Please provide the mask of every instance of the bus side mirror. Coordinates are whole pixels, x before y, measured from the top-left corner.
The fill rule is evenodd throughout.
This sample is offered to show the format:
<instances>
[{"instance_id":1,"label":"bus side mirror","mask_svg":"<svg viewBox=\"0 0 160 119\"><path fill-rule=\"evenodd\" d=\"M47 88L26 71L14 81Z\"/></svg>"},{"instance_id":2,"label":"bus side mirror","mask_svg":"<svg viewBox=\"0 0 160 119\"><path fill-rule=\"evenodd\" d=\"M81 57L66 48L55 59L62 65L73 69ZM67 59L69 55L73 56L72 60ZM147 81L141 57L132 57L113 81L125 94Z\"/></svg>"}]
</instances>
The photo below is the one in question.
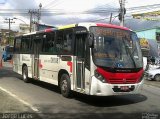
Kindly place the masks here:
<instances>
[{"instance_id":1,"label":"bus side mirror","mask_svg":"<svg viewBox=\"0 0 160 119\"><path fill-rule=\"evenodd\" d=\"M94 35L93 33L89 33L88 38L88 43L89 47L93 47Z\"/></svg>"}]
</instances>

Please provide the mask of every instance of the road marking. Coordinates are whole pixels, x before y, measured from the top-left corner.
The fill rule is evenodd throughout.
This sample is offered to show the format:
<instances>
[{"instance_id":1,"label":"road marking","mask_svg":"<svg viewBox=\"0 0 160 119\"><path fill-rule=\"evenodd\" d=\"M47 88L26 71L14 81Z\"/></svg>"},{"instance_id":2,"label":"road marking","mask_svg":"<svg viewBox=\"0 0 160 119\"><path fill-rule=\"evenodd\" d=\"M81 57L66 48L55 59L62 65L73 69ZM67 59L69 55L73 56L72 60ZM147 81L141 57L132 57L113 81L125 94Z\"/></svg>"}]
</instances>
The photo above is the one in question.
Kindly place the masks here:
<instances>
[{"instance_id":1,"label":"road marking","mask_svg":"<svg viewBox=\"0 0 160 119\"><path fill-rule=\"evenodd\" d=\"M0 90L4 91L5 92L19 101L29 107L34 111L36 112L40 112L38 109L24 100L19 98L18 96L5 89L1 87L0 86Z\"/></svg>"}]
</instances>

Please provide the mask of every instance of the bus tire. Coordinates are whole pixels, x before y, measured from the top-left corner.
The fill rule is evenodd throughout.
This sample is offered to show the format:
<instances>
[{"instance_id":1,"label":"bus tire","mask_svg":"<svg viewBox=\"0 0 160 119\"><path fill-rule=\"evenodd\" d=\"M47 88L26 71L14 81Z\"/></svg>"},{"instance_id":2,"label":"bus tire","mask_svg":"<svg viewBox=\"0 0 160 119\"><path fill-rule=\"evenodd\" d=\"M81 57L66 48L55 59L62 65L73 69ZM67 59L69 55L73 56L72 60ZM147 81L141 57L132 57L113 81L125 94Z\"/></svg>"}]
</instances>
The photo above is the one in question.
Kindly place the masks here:
<instances>
[{"instance_id":1,"label":"bus tire","mask_svg":"<svg viewBox=\"0 0 160 119\"><path fill-rule=\"evenodd\" d=\"M29 82L28 71L28 67L27 66L23 66L22 73L22 78L24 82L28 83Z\"/></svg>"},{"instance_id":2,"label":"bus tire","mask_svg":"<svg viewBox=\"0 0 160 119\"><path fill-rule=\"evenodd\" d=\"M62 95L67 98L71 96L71 91L70 78L68 74L62 74L60 80L60 90Z\"/></svg>"}]
</instances>

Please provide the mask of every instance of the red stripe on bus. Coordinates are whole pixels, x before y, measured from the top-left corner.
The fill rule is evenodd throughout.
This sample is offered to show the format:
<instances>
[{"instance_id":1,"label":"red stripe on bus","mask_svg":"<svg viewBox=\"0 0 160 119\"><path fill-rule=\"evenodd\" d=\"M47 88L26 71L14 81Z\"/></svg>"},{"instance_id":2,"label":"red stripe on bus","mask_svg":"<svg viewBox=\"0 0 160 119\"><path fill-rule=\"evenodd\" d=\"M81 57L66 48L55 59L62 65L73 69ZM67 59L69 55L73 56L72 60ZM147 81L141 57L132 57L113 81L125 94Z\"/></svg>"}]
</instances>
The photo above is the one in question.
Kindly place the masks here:
<instances>
[{"instance_id":1,"label":"red stripe on bus","mask_svg":"<svg viewBox=\"0 0 160 119\"><path fill-rule=\"evenodd\" d=\"M67 65L70 66L70 72L72 72L72 62L68 61L70 62L67 62Z\"/></svg>"},{"instance_id":2,"label":"red stripe on bus","mask_svg":"<svg viewBox=\"0 0 160 119\"><path fill-rule=\"evenodd\" d=\"M98 67L97 70L97 72L101 74L105 79L108 83L115 84L127 84L125 83L132 84L138 83L142 80L139 79L142 77L144 71L142 68L140 71L132 73L124 73L126 72L122 73L115 73L109 72L103 69Z\"/></svg>"},{"instance_id":3,"label":"red stripe on bus","mask_svg":"<svg viewBox=\"0 0 160 119\"><path fill-rule=\"evenodd\" d=\"M41 60L39 60L39 68L42 68L44 66L41 64Z\"/></svg>"},{"instance_id":4,"label":"red stripe on bus","mask_svg":"<svg viewBox=\"0 0 160 119\"><path fill-rule=\"evenodd\" d=\"M115 28L125 30L129 30L129 28L124 27L116 25L110 24L97 23L96 25L99 26L110 28Z\"/></svg>"}]
</instances>

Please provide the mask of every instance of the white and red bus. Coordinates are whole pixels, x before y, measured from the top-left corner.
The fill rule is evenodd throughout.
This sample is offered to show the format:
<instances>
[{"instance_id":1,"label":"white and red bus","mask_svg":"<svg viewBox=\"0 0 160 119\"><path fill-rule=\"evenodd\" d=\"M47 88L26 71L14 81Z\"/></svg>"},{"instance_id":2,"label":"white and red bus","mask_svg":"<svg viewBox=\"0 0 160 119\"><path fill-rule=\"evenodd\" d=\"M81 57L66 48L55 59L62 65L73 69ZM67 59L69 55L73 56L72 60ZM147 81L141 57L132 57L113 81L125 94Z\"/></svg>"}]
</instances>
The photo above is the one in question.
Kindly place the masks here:
<instances>
[{"instance_id":1,"label":"white and red bus","mask_svg":"<svg viewBox=\"0 0 160 119\"><path fill-rule=\"evenodd\" d=\"M62 95L66 97L70 96L72 90L84 94L101 96L116 95L137 93L141 87L143 82L143 63L140 45L136 33L125 27L115 25L98 23L80 23L78 24L73 24L53 29L48 29L19 36L15 38L14 45L13 68L14 71L22 75L24 81L27 82L32 78L33 79L38 80L56 85L60 87Z\"/></svg>"}]
</instances>

